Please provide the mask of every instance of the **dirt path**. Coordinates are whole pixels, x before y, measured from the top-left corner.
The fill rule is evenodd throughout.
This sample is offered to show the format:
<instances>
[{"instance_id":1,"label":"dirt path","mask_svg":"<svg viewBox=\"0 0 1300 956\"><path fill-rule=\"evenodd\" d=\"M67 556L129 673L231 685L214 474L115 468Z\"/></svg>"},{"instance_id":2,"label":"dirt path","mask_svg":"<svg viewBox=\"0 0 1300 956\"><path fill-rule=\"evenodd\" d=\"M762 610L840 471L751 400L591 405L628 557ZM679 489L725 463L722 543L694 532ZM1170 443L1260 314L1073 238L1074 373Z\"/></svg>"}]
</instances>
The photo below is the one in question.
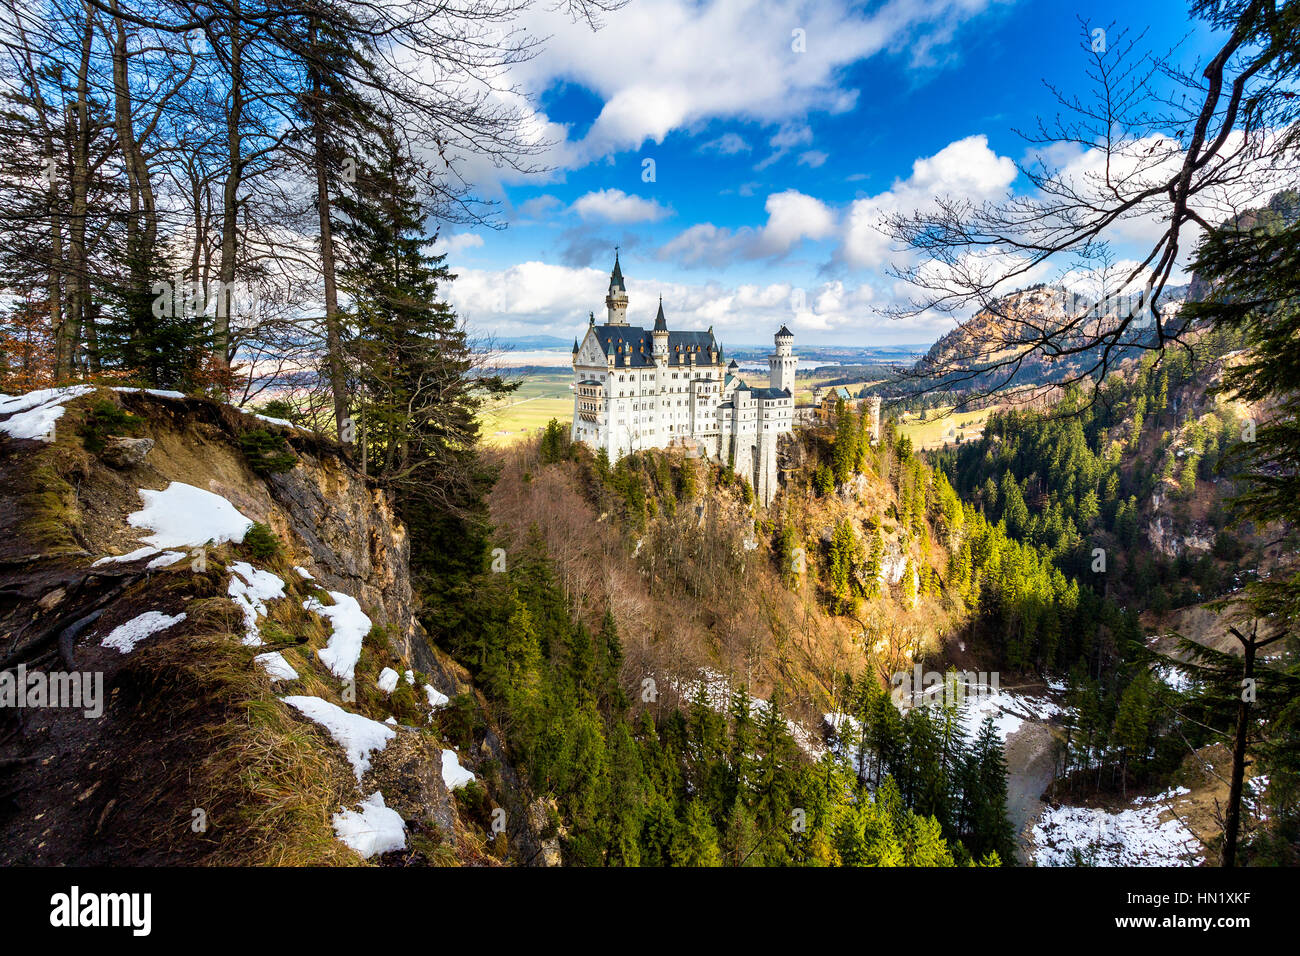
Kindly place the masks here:
<instances>
[{"instance_id":1,"label":"dirt path","mask_svg":"<svg viewBox=\"0 0 1300 956\"><path fill-rule=\"evenodd\" d=\"M1013 826L1021 864L1030 862L1032 847L1030 836L1033 826L1044 806L1040 797L1052 781L1056 741L1049 726L1042 722L1026 721L1017 731L1008 736L1005 748L1008 776L1007 815Z\"/></svg>"}]
</instances>

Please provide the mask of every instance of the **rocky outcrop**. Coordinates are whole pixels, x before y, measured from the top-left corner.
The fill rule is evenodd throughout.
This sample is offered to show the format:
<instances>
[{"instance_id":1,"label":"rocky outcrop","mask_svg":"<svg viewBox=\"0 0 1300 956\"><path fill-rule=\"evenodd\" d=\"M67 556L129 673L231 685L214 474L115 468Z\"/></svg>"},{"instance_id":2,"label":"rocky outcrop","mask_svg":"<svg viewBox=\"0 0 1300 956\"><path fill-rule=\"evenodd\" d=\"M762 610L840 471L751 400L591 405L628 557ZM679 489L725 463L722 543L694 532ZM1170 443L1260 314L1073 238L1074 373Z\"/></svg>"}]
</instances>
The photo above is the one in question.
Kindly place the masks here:
<instances>
[{"instance_id":1,"label":"rocky outcrop","mask_svg":"<svg viewBox=\"0 0 1300 956\"><path fill-rule=\"evenodd\" d=\"M101 456L106 463L115 468L124 469L135 467L141 464L154 446L154 442L147 438L114 437L109 439Z\"/></svg>"},{"instance_id":2,"label":"rocky outcrop","mask_svg":"<svg viewBox=\"0 0 1300 956\"><path fill-rule=\"evenodd\" d=\"M237 410L207 400L108 390L69 400L51 441L0 442L0 667L99 671L106 691L102 720L47 708L39 712L0 711L0 791L25 794L13 808L0 805L0 863L103 863L286 862L279 845L300 847L295 863L357 862L352 850L329 838L332 815L381 793L412 838L401 862L494 862L482 849L495 839L483 820L468 820L444 777L443 750L453 748L421 683L467 707L482 706L467 673L430 642L419 621L409 570L409 538L387 499L329 440L296 428L283 429L297 462L287 471L267 476L254 473L237 440L244 429L265 427ZM274 532L275 557L257 561L246 542L159 553L127 519L144 506L141 489L160 491L178 482L224 498L239 514ZM474 790L478 809L506 803L507 860L541 862L550 858L528 811L531 795L490 726L457 754L487 787ZM400 726L363 777L354 776L340 744L281 698L306 695L366 721ZM363 637L354 687L321 662L332 624L310 607L332 602L327 592L337 592L379 627ZM232 567L249 561L285 589L257 613L267 648L241 646L248 615L234 599ZM142 421L135 437L110 441L98 456L84 449L79 428L91 400L115 400ZM105 634L143 614L161 615L176 623L127 653L102 644ZM243 805L284 781L301 791L301 810L277 818L275 807L300 798L280 796L253 827ZM252 655L266 649L291 657L299 672L272 684ZM215 838L191 840L162 835L189 832L176 822L197 807L216 822ZM275 833L275 819L321 828L300 839ZM381 668L409 674L399 689L375 683ZM220 778L241 783L202 797L201 782ZM223 751L232 733L249 737ZM221 806L222 794L239 796L234 806Z\"/></svg>"}]
</instances>

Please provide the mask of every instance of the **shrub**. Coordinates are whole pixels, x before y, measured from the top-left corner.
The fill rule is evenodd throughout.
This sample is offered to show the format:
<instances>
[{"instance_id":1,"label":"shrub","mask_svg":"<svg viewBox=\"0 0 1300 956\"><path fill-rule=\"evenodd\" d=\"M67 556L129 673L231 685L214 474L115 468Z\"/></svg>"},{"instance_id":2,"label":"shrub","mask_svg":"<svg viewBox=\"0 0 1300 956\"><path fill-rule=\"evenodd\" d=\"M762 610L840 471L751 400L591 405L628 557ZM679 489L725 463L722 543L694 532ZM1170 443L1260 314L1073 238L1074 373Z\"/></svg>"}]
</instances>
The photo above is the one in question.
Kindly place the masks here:
<instances>
[{"instance_id":1,"label":"shrub","mask_svg":"<svg viewBox=\"0 0 1300 956\"><path fill-rule=\"evenodd\" d=\"M240 437L240 444L253 472L263 475L284 472L292 469L298 460L283 435L264 429L259 428L246 431Z\"/></svg>"},{"instance_id":2,"label":"shrub","mask_svg":"<svg viewBox=\"0 0 1300 956\"><path fill-rule=\"evenodd\" d=\"M267 417L293 421L297 413L296 408L288 401L281 399L276 399L268 402L259 409L259 413Z\"/></svg>"},{"instance_id":3,"label":"shrub","mask_svg":"<svg viewBox=\"0 0 1300 956\"><path fill-rule=\"evenodd\" d=\"M263 523L256 522L246 532L242 543L252 557L262 561L271 560L281 552L281 543L269 526Z\"/></svg>"},{"instance_id":4,"label":"shrub","mask_svg":"<svg viewBox=\"0 0 1300 956\"><path fill-rule=\"evenodd\" d=\"M108 437L126 432L136 432L143 423L142 419L122 409L111 401L97 398L79 429L86 449L96 454L103 451Z\"/></svg>"}]
</instances>

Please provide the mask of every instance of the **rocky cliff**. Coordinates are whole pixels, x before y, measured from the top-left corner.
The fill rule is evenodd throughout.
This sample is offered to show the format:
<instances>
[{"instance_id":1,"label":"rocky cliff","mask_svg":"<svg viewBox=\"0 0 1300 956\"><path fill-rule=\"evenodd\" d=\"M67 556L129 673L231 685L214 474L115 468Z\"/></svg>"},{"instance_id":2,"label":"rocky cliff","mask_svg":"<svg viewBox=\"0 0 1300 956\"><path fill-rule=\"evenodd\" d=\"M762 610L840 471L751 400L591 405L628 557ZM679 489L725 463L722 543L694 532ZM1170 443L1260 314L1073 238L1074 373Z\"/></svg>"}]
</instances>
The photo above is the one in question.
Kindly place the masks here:
<instances>
[{"instance_id":1,"label":"rocky cliff","mask_svg":"<svg viewBox=\"0 0 1300 956\"><path fill-rule=\"evenodd\" d=\"M419 623L408 571L409 540L387 501L328 440L286 424L179 394L78 388L0 399L0 775L0 862L11 863L459 863L546 857L528 821L528 806L464 671L430 644ZM496 825L494 792L516 794L510 827ZM274 448L274 468L248 450Z\"/></svg>"}]
</instances>

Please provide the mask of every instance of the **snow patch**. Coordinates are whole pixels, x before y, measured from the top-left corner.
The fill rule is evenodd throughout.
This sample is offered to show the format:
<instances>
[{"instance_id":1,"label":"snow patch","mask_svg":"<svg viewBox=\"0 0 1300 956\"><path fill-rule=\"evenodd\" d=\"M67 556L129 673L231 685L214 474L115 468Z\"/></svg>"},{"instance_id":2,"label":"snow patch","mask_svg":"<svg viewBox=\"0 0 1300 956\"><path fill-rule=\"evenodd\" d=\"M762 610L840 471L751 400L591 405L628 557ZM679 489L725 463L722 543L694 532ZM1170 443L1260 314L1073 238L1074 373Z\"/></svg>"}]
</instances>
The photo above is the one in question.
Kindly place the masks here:
<instances>
[{"instance_id":1,"label":"snow patch","mask_svg":"<svg viewBox=\"0 0 1300 956\"><path fill-rule=\"evenodd\" d=\"M91 568L113 563L126 563L159 554L159 549L151 546L145 546L126 554L105 556L93 562Z\"/></svg>"},{"instance_id":2,"label":"snow patch","mask_svg":"<svg viewBox=\"0 0 1300 956\"><path fill-rule=\"evenodd\" d=\"M230 566L233 571L228 587L227 593L243 612L246 635L242 643L248 646L259 646L263 643L257 623L259 616L264 617L267 613L266 601L284 597L285 582L277 576L267 571L255 568L246 562L235 562Z\"/></svg>"},{"instance_id":3,"label":"snow patch","mask_svg":"<svg viewBox=\"0 0 1300 956\"><path fill-rule=\"evenodd\" d=\"M450 792L465 786L475 780L475 775L460 765L457 754L454 750L444 749L442 753L442 775L444 783Z\"/></svg>"},{"instance_id":4,"label":"snow patch","mask_svg":"<svg viewBox=\"0 0 1300 956\"><path fill-rule=\"evenodd\" d=\"M146 507L127 516L128 525L155 532L142 540L157 548L199 547L209 543L242 542L245 534L254 522L243 515L224 497L185 483L173 481L164 491L140 489L139 494Z\"/></svg>"},{"instance_id":5,"label":"snow patch","mask_svg":"<svg viewBox=\"0 0 1300 956\"><path fill-rule=\"evenodd\" d=\"M121 393L142 393L157 397L169 399L183 399L187 396L181 391L156 389L115 386L111 390Z\"/></svg>"},{"instance_id":6,"label":"snow patch","mask_svg":"<svg viewBox=\"0 0 1300 956\"><path fill-rule=\"evenodd\" d=\"M1136 799L1132 808L1114 812L1104 809L1067 806L1047 809L1033 828L1034 858L1038 866L1066 866L1075 864L1077 850L1080 863L1098 866L1196 866L1203 862L1203 847L1195 837L1170 811L1174 798L1190 791L1180 788L1152 797ZM1169 813L1171 818L1161 823L1160 817Z\"/></svg>"},{"instance_id":7,"label":"snow patch","mask_svg":"<svg viewBox=\"0 0 1300 956\"><path fill-rule=\"evenodd\" d=\"M279 652L270 652L256 655L253 660L263 667L272 681L289 680L295 680L299 677L298 673Z\"/></svg>"},{"instance_id":8,"label":"snow patch","mask_svg":"<svg viewBox=\"0 0 1300 956\"><path fill-rule=\"evenodd\" d=\"M448 705L451 699L427 683L424 687L428 701L429 706L434 709L438 709Z\"/></svg>"},{"instance_id":9,"label":"snow patch","mask_svg":"<svg viewBox=\"0 0 1300 956\"><path fill-rule=\"evenodd\" d=\"M360 656L363 640L371 628L371 621L354 598L342 592L330 591L335 604L331 606L324 605L314 596L303 602L303 607L329 620L333 628L333 633L325 648L317 652L321 660L334 675L344 680L353 680L355 666Z\"/></svg>"},{"instance_id":10,"label":"snow patch","mask_svg":"<svg viewBox=\"0 0 1300 956\"><path fill-rule=\"evenodd\" d=\"M370 767L371 752L382 751L397 734L392 728L358 714L351 713L330 702L314 696L287 696L282 700L325 729L344 751L355 772L358 782Z\"/></svg>"},{"instance_id":11,"label":"snow patch","mask_svg":"<svg viewBox=\"0 0 1300 956\"><path fill-rule=\"evenodd\" d=\"M359 804L360 811L345 809L333 816L333 827L338 839L365 858L406 847L406 836L404 820L396 811L386 807L382 794L377 791Z\"/></svg>"},{"instance_id":12,"label":"snow patch","mask_svg":"<svg viewBox=\"0 0 1300 956\"><path fill-rule=\"evenodd\" d=\"M73 399L93 392L95 387L86 385L37 390L20 396L0 396L0 415L8 415L7 421L0 422L0 430L15 439L31 439L49 442L54 441L56 424L65 412L64 403Z\"/></svg>"},{"instance_id":13,"label":"snow patch","mask_svg":"<svg viewBox=\"0 0 1300 956\"><path fill-rule=\"evenodd\" d=\"M157 611L148 611L117 627L101 640L101 646L114 648L125 654L133 650L138 643L153 634L173 626L181 621L185 620L187 615L183 612L174 616L169 616Z\"/></svg>"},{"instance_id":14,"label":"snow patch","mask_svg":"<svg viewBox=\"0 0 1300 956\"><path fill-rule=\"evenodd\" d=\"M377 686L384 694L389 695L395 690L400 679L400 675L396 671L391 668L385 667L380 674L377 682Z\"/></svg>"}]
</instances>

